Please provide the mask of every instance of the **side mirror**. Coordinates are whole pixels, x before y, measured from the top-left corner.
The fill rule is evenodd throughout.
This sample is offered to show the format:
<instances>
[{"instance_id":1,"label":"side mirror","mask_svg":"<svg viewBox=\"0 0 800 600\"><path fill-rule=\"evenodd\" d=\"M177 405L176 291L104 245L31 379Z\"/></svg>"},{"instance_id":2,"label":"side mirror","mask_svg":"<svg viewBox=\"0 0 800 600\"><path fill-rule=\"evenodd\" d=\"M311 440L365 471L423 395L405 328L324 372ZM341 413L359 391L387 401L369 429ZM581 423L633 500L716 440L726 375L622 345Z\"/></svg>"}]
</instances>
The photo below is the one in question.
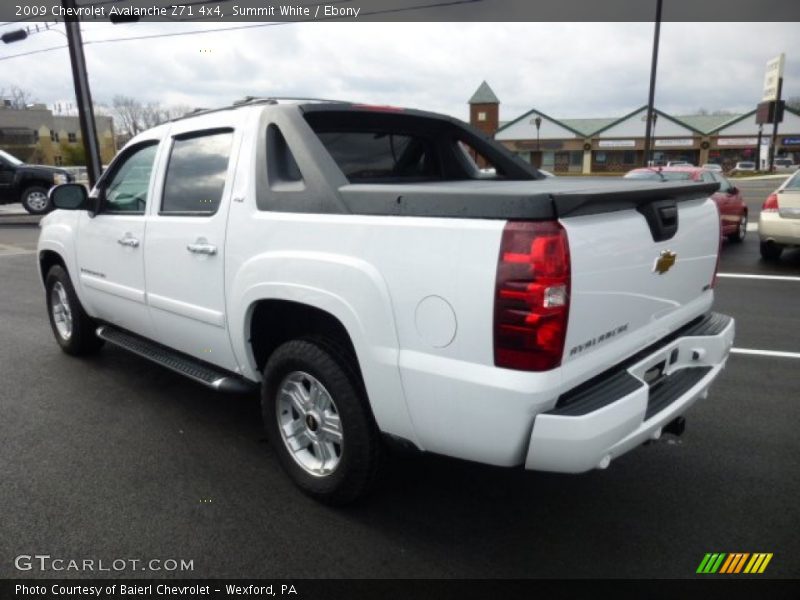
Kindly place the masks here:
<instances>
[{"instance_id":1,"label":"side mirror","mask_svg":"<svg viewBox=\"0 0 800 600\"><path fill-rule=\"evenodd\" d=\"M728 194L731 195L736 195L739 191L737 187L735 186L731 186L727 191Z\"/></svg>"},{"instance_id":2,"label":"side mirror","mask_svg":"<svg viewBox=\"0 0 800 600\"><path fill-rule=\"evenodd\" d=\"M74 183L68 183L55 186L49 191L49 196L51 203L55 208L65 210L92 210L94 207L88 196L88 192L82 184Z\"/></svg>"}]
</instances>

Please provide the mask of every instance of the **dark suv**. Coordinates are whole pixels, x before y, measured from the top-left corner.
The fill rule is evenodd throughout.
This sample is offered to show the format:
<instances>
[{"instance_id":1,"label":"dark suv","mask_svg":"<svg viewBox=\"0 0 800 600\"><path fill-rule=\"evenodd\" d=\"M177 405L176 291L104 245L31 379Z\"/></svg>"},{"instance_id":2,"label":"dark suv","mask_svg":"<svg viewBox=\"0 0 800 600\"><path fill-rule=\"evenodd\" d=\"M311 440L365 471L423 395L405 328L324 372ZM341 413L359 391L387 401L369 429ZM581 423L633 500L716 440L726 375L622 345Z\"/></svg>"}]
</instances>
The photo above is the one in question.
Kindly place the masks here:
<instances>
[{"instance_id":1,"label":"dark suv","mask_svg":"<svg viewBox=\"0 0 800 600\"><path fill-rule=\"evenodd\" d=\"M52 208L48 196L49 189L54 185L74 181L74 177L63 169L48 166L26 164L7 152L0 150L0 204L6 204L20 202L27 211L32 214L43 214L49 212Z\"/></svg>"}]
</instances>

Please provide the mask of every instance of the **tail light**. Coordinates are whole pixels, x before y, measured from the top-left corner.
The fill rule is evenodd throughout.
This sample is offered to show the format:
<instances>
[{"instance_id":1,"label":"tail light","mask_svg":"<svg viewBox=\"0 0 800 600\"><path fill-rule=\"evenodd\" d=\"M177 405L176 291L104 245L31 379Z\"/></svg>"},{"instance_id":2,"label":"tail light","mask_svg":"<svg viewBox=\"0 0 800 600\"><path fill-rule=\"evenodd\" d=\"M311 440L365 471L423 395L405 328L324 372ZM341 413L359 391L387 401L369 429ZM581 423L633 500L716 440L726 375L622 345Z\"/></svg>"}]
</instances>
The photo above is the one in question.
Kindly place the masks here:
<instances>
[{"instance_id":1,"label":"tail light","mask_svg":"<svg viewBox=\"0 0 800 600\"><path fill-rule=\"evenodd\" d=\"M545 371L559 366L563 354L568 318L570 291L570 258L566 232L557 221L539 222L508 222L504 228L497 267L494 313L494 356L495 366L528 371Z\"/></svg>"},{"instance_id":2,"label":"tail light","mask_svg":"<svg viewBox=\"0 0 800 600\"><path fill-rule=\"evenodd\" d=\"M765 201L762 206L762 212L777 212L779 208L778 201L778 195L774 193L769 195Z\"/></svg>"},{"instance_id":3,"label":"tail light","mask_svg":"<svg viewBox=\"0 0 800 600\"><path fill-rule=\"evenodd\" d=\"M710 288L715 288L718 277L718 272L723 243L723 239L721 214L719 206L715 201L713 203L717 213L717 221L719 229L718 248L714 270L711 283L710 284Z\"/></svg>"}]
</instances>

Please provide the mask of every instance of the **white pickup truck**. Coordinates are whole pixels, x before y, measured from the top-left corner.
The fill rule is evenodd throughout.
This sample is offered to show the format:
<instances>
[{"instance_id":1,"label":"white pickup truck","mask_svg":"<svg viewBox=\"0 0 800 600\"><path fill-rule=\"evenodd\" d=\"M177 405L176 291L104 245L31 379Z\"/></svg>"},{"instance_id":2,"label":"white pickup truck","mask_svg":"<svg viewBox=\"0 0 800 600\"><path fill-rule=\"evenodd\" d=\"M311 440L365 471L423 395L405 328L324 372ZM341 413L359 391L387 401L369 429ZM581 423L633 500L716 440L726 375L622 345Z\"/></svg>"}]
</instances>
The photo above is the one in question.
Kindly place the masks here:
<instances>
[{"instance_id":1,"label":"white pickup truck","mask_svg":"<svg viewBox=\"0 0 800 600\"><path fill-rule=\"evenodd\" d=\"M386 439L421 450L497 465L571 473L607 467L612 459L664 433L681 434L685 411L707 391L725 364L734 336L733 319L711 312L720 240L714 184L656 183L617 179L546 178L496 143L456 119L421 111L344 103L249 98L229 108L199 112L143 132L125 146L90 193L76 183L55 187L50 196L57 210L43 219L37 255L53 332L64 352L90 354L106 342L129 350L221 391L248 390L260 385L265 428L285 470L304 491L326 502L343 503L363 495L376 475Z\"/></svg>"}]
</instances>

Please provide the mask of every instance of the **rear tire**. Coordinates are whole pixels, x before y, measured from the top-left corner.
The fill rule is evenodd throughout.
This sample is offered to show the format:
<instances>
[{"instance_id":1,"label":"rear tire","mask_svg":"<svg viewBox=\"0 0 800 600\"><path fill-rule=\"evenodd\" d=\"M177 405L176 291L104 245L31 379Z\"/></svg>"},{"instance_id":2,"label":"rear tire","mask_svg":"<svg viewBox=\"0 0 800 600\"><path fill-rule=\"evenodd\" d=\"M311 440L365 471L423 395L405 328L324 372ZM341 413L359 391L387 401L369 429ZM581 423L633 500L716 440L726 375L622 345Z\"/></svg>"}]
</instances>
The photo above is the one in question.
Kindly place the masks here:
<instances>
[{"instance_id":1,"label":"rear tire","mask_svg":"<svg viewBox=\"0 0 800 600\"><path fill-rule=\"evenodd\" d=\"M52 206L48 194L48 189L40 186L32 186L25 189L22 194L20 200L23 207L29 214L36 215L44 214L52 210Z\"/></svg>"},{"instance_id":2,"label":"rear tire","mask_svg":"<svg viewBox=\"0 0 800 600\"><path fill-rule=\"evenodd\" d=\"M265 366L262 388L262 413L268 438L278 457L282 466L298 487L315 499L333 505L342 505L355 501L367 493L376 478L380 466L382 450L380 435L369 408L364 388L355 365L355 359L337 345L327 340L313 339L300 339L287 342L276 349Z\"/></svg>"},{"instance_id":3,"label":"rear tire","mask_svg":"<svg viewBox=\"0 0 800 600\"><path fill-rule=\"evenodd\" d=\"M746 237L748 218L746 212L741 218L736 232L729 235L728 240L733 243L742 243Z\"/></svg>"},{"instance_id":4,"label":"rear tire","mask_svg":"<svg viewBox=\"0 0 800 600\"><path fill-rule=\"evenodd\" d=\"M83 309L73 287L70 278L62 266L54 265L48 272L45 280L46 298L49 319L54 336L63 351L72 355L85 355L97 352L102 346L104 342L95 335L96 324Z\"/></svg>"},{"instance_id":5,"label":"rear tire","mask_svg":"<svg viewBox=\"0 0 800 600\"><path fill-rule=\"evenodd\" d=\"M760 244L760 252L763 259L769 261L777 261L780 257L784 247L780 245L773 242L766 242L762 241Z\"/></svg>"}]
</instances>

